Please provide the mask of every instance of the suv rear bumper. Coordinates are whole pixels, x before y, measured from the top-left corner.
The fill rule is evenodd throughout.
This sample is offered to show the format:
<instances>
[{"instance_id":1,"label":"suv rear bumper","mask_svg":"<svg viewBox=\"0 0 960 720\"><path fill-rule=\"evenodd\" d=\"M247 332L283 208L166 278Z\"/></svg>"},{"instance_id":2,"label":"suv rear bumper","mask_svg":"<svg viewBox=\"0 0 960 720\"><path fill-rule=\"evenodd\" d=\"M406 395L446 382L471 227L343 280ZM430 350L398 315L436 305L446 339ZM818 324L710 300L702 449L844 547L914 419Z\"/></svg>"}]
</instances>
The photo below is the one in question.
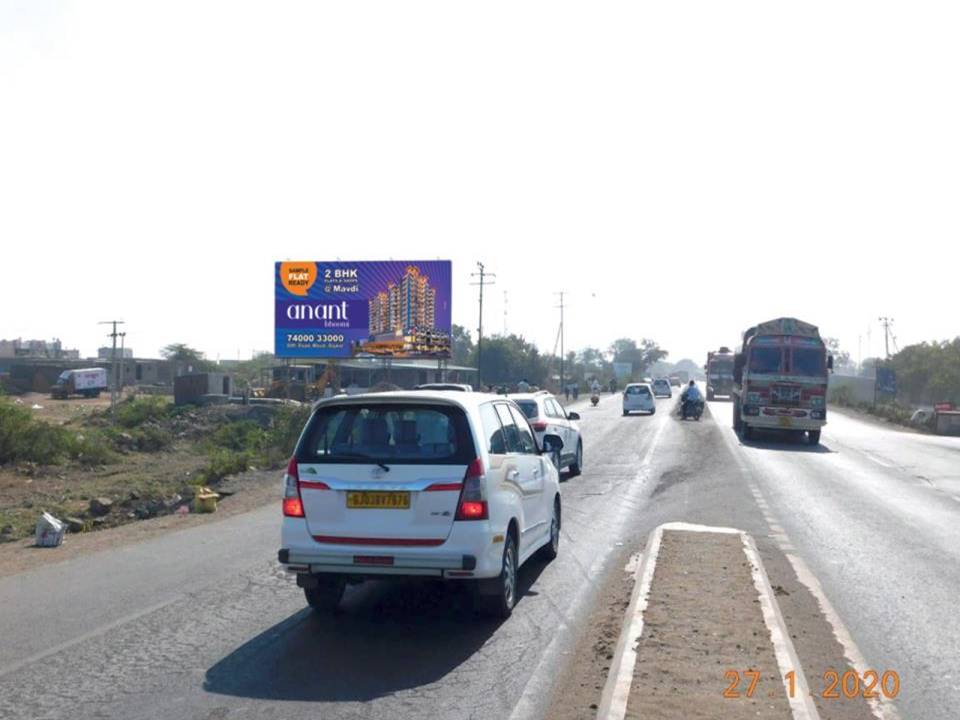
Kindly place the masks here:
<instances>
[{"instance_id":1,"label":"suv rear bumper","mask_svg":"<svg viewBox=\"0 0 960 720\"><path fill-rule=\"evenodd\" d=\"M411 546L330 544L317 542L310 534L303 519L284 518L282 533L282 548L278 554L278 560L289 571L299 573L327 573L366 576L428 576L455 579L489 578L498 576L501 571L504 534L493 532L487 522L454 523L449 536L442 545L425 547Z\"/></svg>"}]
</instances>

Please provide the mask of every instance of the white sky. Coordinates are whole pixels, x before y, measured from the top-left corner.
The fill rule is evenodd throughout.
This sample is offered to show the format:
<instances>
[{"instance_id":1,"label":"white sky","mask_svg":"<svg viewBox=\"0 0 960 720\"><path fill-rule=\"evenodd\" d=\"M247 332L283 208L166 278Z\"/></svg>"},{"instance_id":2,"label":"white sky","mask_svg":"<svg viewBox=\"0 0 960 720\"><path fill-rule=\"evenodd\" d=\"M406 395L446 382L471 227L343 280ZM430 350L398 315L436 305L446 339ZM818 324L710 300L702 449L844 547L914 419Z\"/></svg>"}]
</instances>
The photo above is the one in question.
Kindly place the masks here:
<instances>
[{"instance_id":1,"label":"white sky","mask_svg":"<svg viewBox=\"0 0 960 720\"><path fill-rule=\"evenodd\" d=\"M146 357L169 342L188 342L216 359L271 348L273 335L273 261L280 259L453 259L455 322L476 327L476 289L467 284L478 259L499 276L486 297L485 327L503 330L503 290L509 293L508 327L551 351L558 321L554 291L567 290L567 349L607 344L617 336L653 337L678 359L737 341L744 327L785 313L815 323L857 355L858 338L872 325L872 351L883 347L877 316L893 315L900 344L956 336L960 205L960 4L953 2L463 2L53 2L0 0L0 337L57 337L89 354L104 341L97 320L126 319L127 344Z\"/></svg>"}]
</instances>

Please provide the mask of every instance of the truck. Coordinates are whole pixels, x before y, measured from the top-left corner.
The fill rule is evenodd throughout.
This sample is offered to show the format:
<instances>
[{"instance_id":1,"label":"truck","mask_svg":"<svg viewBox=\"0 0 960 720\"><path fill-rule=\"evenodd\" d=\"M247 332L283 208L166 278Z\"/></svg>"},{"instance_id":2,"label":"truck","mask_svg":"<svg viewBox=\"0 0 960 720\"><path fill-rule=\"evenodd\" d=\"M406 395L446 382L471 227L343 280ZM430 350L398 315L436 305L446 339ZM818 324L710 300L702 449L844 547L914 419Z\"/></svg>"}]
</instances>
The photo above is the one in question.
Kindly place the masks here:
<instances>
[{"instance_id":1,"label":"truck","mask_svg":"<svg viewBox=\"0 0 960 720\"><path fill-rule=\"evenodd\" d=\"M780 430L798 437L806 435L811 445L819 445L822 427L826 424L826 401L829 370L833 369L833 358L829 354L816 326L793 318L777 318L749 328L743 335L743 344L734 355L733 370L733 428L745 439L752 438L756 429Z\"/></svg>"},{"instance_id":2,"label":"truck","mask_svg":"<svg viewBox=\"0 0 960 720\"><path fill-rule=\"evenodd\" d=\"M81 395L87 397L98 397L101 391L107 390L107 372L105 368L68 369L60 374L55 385L51 389L51 397L57 399L66 399L73 395Z\"/></svg>"},{"instance_id":3,"label":"truck","mask_svg":"<svg viewBox=\"0 0 960 720\"><path fill-rule=\"evenodd\" d=\"M706 363L704 367L706 378L706 392L708 401L713 401L717 396L732 397L733 389L734 354L728 347L722 346L716 351L708 352Z\"/></svg>"}]
</instances>

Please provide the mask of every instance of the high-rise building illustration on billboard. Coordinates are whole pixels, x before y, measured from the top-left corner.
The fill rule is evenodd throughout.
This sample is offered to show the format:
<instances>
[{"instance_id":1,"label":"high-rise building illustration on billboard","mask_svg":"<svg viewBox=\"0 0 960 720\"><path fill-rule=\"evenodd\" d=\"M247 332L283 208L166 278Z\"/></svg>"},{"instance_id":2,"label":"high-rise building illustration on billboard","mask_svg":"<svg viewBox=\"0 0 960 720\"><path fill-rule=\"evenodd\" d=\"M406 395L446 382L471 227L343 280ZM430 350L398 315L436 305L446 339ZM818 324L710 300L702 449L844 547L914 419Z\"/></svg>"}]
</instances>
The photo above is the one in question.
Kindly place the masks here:
<instances>
[{"instance_id":1,"label":"high-rise building illustration on billboard","mask_svg":"<svg viewBox=\"0 0 960 720\"><path fill-rule=\"evenodd\" d=\"M400 283L391 283L385 291L381 291L369 301L369 325L371 336L391 332L409 332L418 327L423 328L435 326L436 289L430 286L429 278L422 274L417 266L408 266Z\"/></svg>"},{"instance_id":2,"label":"high-rise building illustration on billboard","mask_svg":"<svg viewBox=\"0 0 960 720\"><path fill-rule=\"evenodd\" d=\"M447 261L399 262L288 262L276 263L276 354L281 357L347 357L354 356L407 358L416 357L446 358L451 354L451 263Z\"/></svg>"},{"instance_id":3,"label":"high-rise building illustration on billboard","mask_svg":"<svg viewBox=\"0 0 960 720\"><path fill-rule=\"evenodd\" d=\"M418 266L409 265L399 282L391 282L382 290L369 300L369 339L360 345L359 351L377 355L388 354L393 356L418 355L445 356L450 353L450 334L437 327L436 317L437 289L431 285L430 279Z\"/></svg>"}]
</instances>

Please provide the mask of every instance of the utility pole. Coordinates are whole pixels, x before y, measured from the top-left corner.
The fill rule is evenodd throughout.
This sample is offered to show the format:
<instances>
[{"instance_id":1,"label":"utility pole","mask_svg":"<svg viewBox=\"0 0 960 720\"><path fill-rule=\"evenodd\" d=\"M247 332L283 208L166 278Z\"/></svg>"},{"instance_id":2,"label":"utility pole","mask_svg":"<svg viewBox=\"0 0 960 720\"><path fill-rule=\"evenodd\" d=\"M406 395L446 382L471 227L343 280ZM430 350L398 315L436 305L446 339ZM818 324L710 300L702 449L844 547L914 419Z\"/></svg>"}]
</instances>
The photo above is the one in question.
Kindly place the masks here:
<instances>
[{"instance_id":1,"label":"utility pole","mask_svg":"<svg viewBox=\"0 0 960 720\"><path fill-rule=\"evenodd\" d=\"M479 286L479 315L478 330L477 353L478 386L482 389L482 379L481 370L482 364L483 310L483 290L486 285L491 285L495 284L496 275L492 273L486 272L484 264L478 261L477 266L480 272L472 273L470 277L476 277L480 279L476 282L471 283L471 285Z\"/></svg>"},{"instance_id":2,"label":"utility pole","mask_svg":"<svg viewBox=\"0 0 960 720\"><path fill-rule=\"evenodd\" d=\"M107 336L112 338L111 365L111 376L113 381L111 383L111 413L115 410L117 398L117 360L116 355L117 343L117 339L120 335L117 331L117 326L125 323L121 320L110 320L97 323L103 325L112 325L112 332Z\"/></svg>"},{"instance_id":3,"label":"utility pole","mask_svg":"<svg viewBox=\"0 0 960 720\"><path fill-rule=\"evenodd\" d=\"M565 364L564 337L564 290L558 293L560 302L559 306L560 312L560 325L559 329L560 345L560 384L561 392L564 387Z\"/></svg>"},{"instance_id":4,"label":"utility pole","mask_svg":"<svg viewBox=\"0 0 960 720\"><path fill-rule=\"evenodd\" d=\"M126 332L119 333L121 340L121 348L119 368L119 392L122 394L125 378L125 338Z\"/></svg>"},{"instance_id":5,"label":"utility pole","mask_svg":"<svg viewBox=\"0 0 960 720\"><path fill-rule=\"evenodd\" d=\"M894 322L893 318L883 316L878 319L884 329L885 349L885 354L887 360L890 356L890 350L891 326Z\"/></svg>"}]
</instances>

